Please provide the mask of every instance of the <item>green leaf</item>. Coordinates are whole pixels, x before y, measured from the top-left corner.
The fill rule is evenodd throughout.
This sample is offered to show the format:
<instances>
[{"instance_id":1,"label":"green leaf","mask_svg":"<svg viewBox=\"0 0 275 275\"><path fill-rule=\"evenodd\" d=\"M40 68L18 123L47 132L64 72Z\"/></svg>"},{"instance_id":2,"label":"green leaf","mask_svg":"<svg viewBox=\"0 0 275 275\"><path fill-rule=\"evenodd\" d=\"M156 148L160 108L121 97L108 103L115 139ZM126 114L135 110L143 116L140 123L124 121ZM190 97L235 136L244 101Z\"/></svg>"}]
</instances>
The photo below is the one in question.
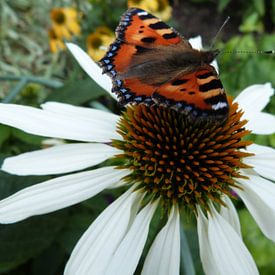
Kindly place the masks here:
<instances>
[{"instance_id":1,"label":"green leaf","mask_svg":"<svg viewBox=\"0 0 275 275\"><path fill-rule=\"evenodd\" d=\"M60 266L62 266L64 262L65 254L61 247L55 243L42 252L39 256L34 259L32 266L32 275L43 275L56 274L60 274Z\"/></svg>"},{"instance_id":2,"label":"green leaf","mask_svg":"<svg viewBox=\"0 0 275 275\"><path fill-rule=\"evenodd\" d=\"M275 1L270 2L272 3L272 7L271 16L273 19L272 20L274 24L275 22Z\"/></svg>"},{"instance_id":3,"label":"green leaf","mask_svg":"<svg viewBox=\"0 0 275 275\"><path fill-rule=\"evenodd\" d=\"M80 105L84 103L89 101L94 100L103 95L107 95L108 94L91 79L89 78L90 79L80 80L75 80L70 82L66 84L62 87L58 89L57 89L46 98L45 101L55 101L67 103L71 104Z\"/></svg>"},{"instance_id":4,"label":"green leaf","mask_svg":"<svg viewBox=\"0 0 275 275\"><path fill-rule=\"evenodd\" d=\"M183 226L181 224L180 228L181 250L181 274L188 275L194 275L196 274L194 265L191 252L187 239Z\"/></svg>"},{"instance_id":5,"label":"green leaf","mask_svg":"<svg viewBox=\"0 0 275 275\"><path fill-rule=\"evenodd\" d=\"M239 85L243 88L251 84L261 83L272 82L273 86L275 84L275 80L273 71L274 69L274 61L264 56L251 56L244 64L242 72L239 76Z\"/></svg>"},{"instance_id":6,"label":"green leaf","mask_svg":"<svg viewBox=\"0 0 275 275\"><path fill-rule=\"evenodd\" d=\"M256 10L260 16L264 16L265 12L265 1L263 0L253 0L253 3Z\"/></svg>"},{"instance_id":7,"label":"green leaf","mask_svg":"<svg viewBox=\"0 0 275 275\"><path fill-rule=\"evenodd\" d=\"M92 222L95 217L92 214L80 207L75 207L74 206L74 210L75 212L71 213L66 224L59 237L58 240L59 243L68 254L70 254L77 242ZM77 208L77 212L75 209Z\"/></svg>"},{"instance_id":8,"label":"green leaf","mask_svg":"<svg viewBox=\"0 0 275 275\"><path fill-rule=\"evenodd\" d=\"M53 214L30 218L24 221L13 224L5 225L0 225L0 238L1 242L0 249L0 273L11 269L21 264L38 255L50 245L61 229L66 221L67 213L66 211L60 211ZM0 171L0 200L30 185L47 180L50 177L19 176L10 175Z\"/></svg>"},{"instance_id":9,"label":"green leaf","mask_svg":"<svg viewBox=\"0 0 275 275\"><path fill-rule=\"evenodd\" d=\"M200 259L199 250L198 234L197 233L196 219L192 216L192 217L185 215L189 217L181 220L188 245L190 256L192 255L192 262L193 268L187 265L191 264L190 259L181 259L181 275L189 275L188 273L184 273L186 268L190 268L191 271L194 267L195 269L195 274L200 275L204 274L201 263ZM181 255L182 258L186 252L186 251L181 251ZM185 263L186 267L183 266ZM183 249L181 246L181 250ZM182 243L182 238L181 241ZM184 248L185 249L188 247Z\"/></svg>"},{"instance_id":10,"label":"green leaf","mask_svg":"<svg viewBox=\"0 0 275 275\"><path fill-rule=\"evenodd\" d=\"M252 13L246 17L245 16L244 22L240 25L239 30L242 32L252 32L256 31L259 32L263 32L263 28L264 29L262 21L261 21L258 13L254 12Z\"/></svg>"},{"instance_id":11,"label":"green leaf","mask_svg":"<svg viewBox=\"0 0 275 275\"><path fill-rule=\"evenodd\" d=\"M116 197L112 195L112 193L108 190L104 190L104 191L97 195L81 203L83 204L83 205L95 213L95 215L99 215L110 203L114 201Z\"/></svg>"},{"instance_id":12,"label":"green leaf","mask_svg":"<svg viewBox=\"0 0 275 275\"><path fill-rule=\"evenodd\" d=\"M268 145L269 137L268 135L251 135L252 140L256 143L260 145Z\"/></svg>"},{"instance_id":13,"label":"green leaf","mask_svg":"<svg viewBox=\"0 0 275 275\"><path fill-rule=\"evenodd\" d=\"M149 250L153 243L157 235L166 223L167 221L166 213L165 215L164 212L162 208L158 207L154 215L152 220L151 220L149 232L148 234L146 243L143 250L142 256L139 262L139 264L136 270L135 274L141 274L142 268L146 257L149 251Z\"/></svg>"},{"instance_id":14,"label":"green leaf","mask_svg":"<svg viewBox=\"0 0 275 275\"><path fill-rule=\"evenodd\" d=\"M11 133L11 128L5 125L0 124L0 148L4 142L8 139Z\"/></svg>"},{"instance_id":15,"label":"green leaf","mask_svg":"<svg viewBox=\"0 0 275 275\"><path fill-rule=\"evenodd\" d=\"M0 225L0 237L1 241L0 252L0 272L6 271L16 267L17 266L38 255L46 248L50 245L64 224L66 220L66 212L62 211L49 215L45 215L38 217L31 218L19 223L7 225Z\"/></svg>"},{"instance_id":16,"label":"green leaf","mask_svg":"<svg viewBox=\"0 0 275 275\"><path fill-rule=\"evenodd\" d=\"M13 175L0 171L0 199L2 199L24 188L32 185L46 180L50 178L51 177L43 176L17 176Z\"/></svg>"},{"instance_id":17,"label":"green leaf","mask_svg":"<svg viewBox=\"0 0 275 275\"><path fill-rule=\"evenodd\" d=\"M264 50L274 50L275 39L275 35L273 34L267 35L269 34L264 34L266 35L261 36L259 42L259 49ZM268 55L267 57L274 62L274 55Z\"/></svg>"},{"instance_id":18,"label":"green leaf","mask_svg":"<svg viewBox=\"0 0 275 275\"><path fill-rule=\"evenodd\" d=\"M12 135L21 141L28 144L40 146L42 142L45 137L38 136L30 134L16 128L11 128Z\"/></svg>"},{"instance_id":19,"label":"green leaf","mask_svg":"<svg viewBox=\"0 0 275 275\"><path fill-rule=\"evenodd\" d=\"M269 142L271 146L271 147L275 148L275 134L271 135L269 137Z\"/></svg>"},{"instance_id":20,"label":"green leaf","mask_svg":"<svg viewBox=\"0 0 275 275\"><path fill-rule=\"evenodd\" d=\"M0 168L2 165L4 160L7 156L5 154L1 154L0 152ZM0 177L0 181L1 183L1 179Z\"/></svg>"},{"instance_id":21,"label":"green leaf","mask_svg":"<svg viewBox=\"0 0 275 275\"><path fill-rule=\"evenodd\" d=\"M231 1L232 0L219 0L218 7L218 11L221 12L226 8Z\"/></svg>"},{"instance_id":22,"label":"green leaf","mask_svg":"<svg viewBox=\"0 0 275 275\"><path fill-rule=\"evenodd\" d=\"M146 256L157 235L161 229L165 226L166 222L167 222L166 215L164 215L163 208L162 210L159 206L156 211L150 224L150 229L148 235L146 244L144 248L144 252L143 256ZM145 259L144 257L143 259Z\"/></svg>"},{"instance_id":23,"label":"green leaf","mask_svg":"<svg viewBox=\"0 0 275 275\"><path fill-rule=\"evenodd\" d=\"M274 66L274 59L271 55L257 54L246 54L248 53L233 54L227 53L229 54L221 54L219 59L220 69L220 76L226 90L229 94L235 95L245 88L249 85L261 83L270 82L274 85L275 83L275 79L272 67ZM259 37L259 43L252 34L248 34L241 37L235 37L229 40L225 47L225 51L232 51L236 50L243 51L255 51L259 49L267 50L272 48L275 42L275 38L270 35L263 35Z\"/></svg>"},{"instance_id":24,"label":"green leaf","mask_svg":"<svg viewBox=\"0 0 275 275\"><path fill-rule=\"evenodd\" d=\"M258 226L253 219L249 213L245 208L239 211L240 220L241 222L242 234L244 241L252 255L256 263L260 270L260 275L266 275L275 274L275 266L274 262L275 254L275 248L274 243L266 238L262 233Z\"/></svg>"}]
</instances>

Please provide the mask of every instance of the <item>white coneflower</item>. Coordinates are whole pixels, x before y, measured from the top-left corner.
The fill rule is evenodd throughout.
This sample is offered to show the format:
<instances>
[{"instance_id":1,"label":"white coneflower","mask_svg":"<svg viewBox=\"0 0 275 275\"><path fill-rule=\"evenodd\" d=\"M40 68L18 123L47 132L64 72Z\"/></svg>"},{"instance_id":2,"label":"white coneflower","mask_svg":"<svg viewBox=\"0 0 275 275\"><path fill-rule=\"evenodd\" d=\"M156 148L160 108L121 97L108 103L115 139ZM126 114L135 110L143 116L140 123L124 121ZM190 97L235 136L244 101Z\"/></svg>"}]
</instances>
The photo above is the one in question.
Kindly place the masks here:
<instances>
[{"instance_id":1,"label":"white coneflower","mask_svg":"<svg viewBox=\"0 0 275 275\"><path fill-rule=\"evenodd\" d=\"M70 173L98 164L107 159L114 158L121 164L117 166L109 166L83 172L78 172L55 178L24 189L5 199L0 202L0 222L7 223L16 222L31 216L51 212L82 201L95 195L106 188L125 186L125 193L104 210L83 235L74 249L65 269L65 274L73 275L102 274L133 274L139 262L148 234L150 222L157 208L162 207L167 215L167 222L155 239L144 262L142 274L174 275L179 274L180 258L180 214L187 209L191 210L197 218L201 260L205 273L210 275L231 274L258 274L257 268L241 237L238 216L231 199L233 192L239 195L266 236L275 241L275 184L275 150L268 147L254 144L247 139L242 139L250 132L257 134L270 134L275 132L275 117L262 111L274 93L270 84L249 86L234 101L230 101L230 112L228 120L220 125L197 122L171 109L158 106L149 106L140 105L128 106L121 116L116 115L97 110L50 102L42 105L42 110L30 107L8 104L0 104L0 122L33 134L49 137L80 141L81 143L64 144L8 158L3 162L2 170L19 175L41 175ZM103 87L110 92L111 82L81 49L70 43L69 48L85 71Z\"/></svg>"}]
</instances>

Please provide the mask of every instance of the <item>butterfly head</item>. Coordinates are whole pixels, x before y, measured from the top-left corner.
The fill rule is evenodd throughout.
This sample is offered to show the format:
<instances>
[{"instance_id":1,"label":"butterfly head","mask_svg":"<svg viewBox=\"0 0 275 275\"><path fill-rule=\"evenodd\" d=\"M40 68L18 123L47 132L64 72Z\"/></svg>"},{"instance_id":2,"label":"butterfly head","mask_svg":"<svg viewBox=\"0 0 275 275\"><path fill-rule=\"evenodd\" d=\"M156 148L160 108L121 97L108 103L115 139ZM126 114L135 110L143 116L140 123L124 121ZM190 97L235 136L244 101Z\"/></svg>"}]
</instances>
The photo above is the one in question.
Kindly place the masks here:
<instances>
[{"instance_id":1,"label":"butterfly head","mask_svg":"<svg viewBox=\"0 0 275 275\"><path fill-rule=\"evenodd\" d=\"M215 49L217 50L203 51L202 53L202 57L201 55L202 61L205 64L209 64L213 62L215 58L219 55L220 51L221 50Z\"/></svg>"}]
</instances>

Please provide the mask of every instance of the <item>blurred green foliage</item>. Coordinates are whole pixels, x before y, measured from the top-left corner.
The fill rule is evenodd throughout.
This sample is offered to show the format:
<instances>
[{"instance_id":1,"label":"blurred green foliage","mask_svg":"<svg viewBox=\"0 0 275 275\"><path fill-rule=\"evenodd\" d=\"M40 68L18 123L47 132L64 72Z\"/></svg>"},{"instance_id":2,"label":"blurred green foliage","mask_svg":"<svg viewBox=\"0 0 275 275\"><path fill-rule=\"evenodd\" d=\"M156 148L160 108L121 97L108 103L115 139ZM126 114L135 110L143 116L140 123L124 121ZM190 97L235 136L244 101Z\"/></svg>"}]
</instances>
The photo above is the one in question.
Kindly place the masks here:
<instances>
[{"instance_id":1,"label":"blurred green foliage","mask_svg":"<svg viewBox=\"0 0 275 275\"><path fill-rule=\"evenodd\" d=\"M49 11L56 6L76 7L82 14L80 21L82 32L80 37L75 38L75 42L85 49L85 38L99 26L107 26L114 30L119 21L120 16L127 7L126 1L120 0L53 1L33 0L1 0L0 5L0 80L1 84L0 101L35 106L47 101L57 101L84 106L93 106L118 112L117 104L92 80L82 71L69 53L65 51L53 54L49 51L47 31L50 25ZM56 275L61 273L73 247L83 232L104 208L120 194L119 190L113 191L109 190L76 206L50 214L32 218L14 225L0 225L0 274ZM228 53L223 53L219 56L220 76L228 93L235 96L248 85L269 82L275 87L275 56L262 54L234 54L233 51L275 50L275 1L254 0L252 1L237 1L240 7L238 13L239 27L227 41L219 41L218 48ZM263 275L275 274L275 246L263 236L243 206L239 203L244 238ZM0 124L0 165L5 157L41 148L43 139ZM17 177L0 172L0 197L3 198L25 187L46 179L39 177ZM194 221L190 219L184 221L184 225L187 242L185 244L191 252L190 266L194 264L197 274L202 274L198 253L198 243ZM192 0L189 4L199 9L201 4L215 3L217 14L227 14L232 4L236 5L236 1L230 0L209 1L205 0ZM257 142L275 147L275 135L253 137ZM152 228L146 249L160 227L157 221L153 221ZM275 114L275 98L266 109ZM184 252L182 258L189 257L189 252ZM196 23L196 18L192 15L189 19ZM183 266L182 273L189 269ZM180 0L174 2L180 5Z\"/></svg>"},{"instance_id":2,"label":"blurred green foliage","mask_svg":"<svg viewBox=\"0 0 275 275\"><path fill-rule=\"evenodd\" d=\"M269 275L274 273L275 269L275 264L274 260L275 256L275 247L273 242L264 237L262 233L257 225L254 220L246 209L241 209L239 213L241 224L243 237L246 244L253 257L254 258L259 269L261 275Z\"/></svg>"}]
</instances>

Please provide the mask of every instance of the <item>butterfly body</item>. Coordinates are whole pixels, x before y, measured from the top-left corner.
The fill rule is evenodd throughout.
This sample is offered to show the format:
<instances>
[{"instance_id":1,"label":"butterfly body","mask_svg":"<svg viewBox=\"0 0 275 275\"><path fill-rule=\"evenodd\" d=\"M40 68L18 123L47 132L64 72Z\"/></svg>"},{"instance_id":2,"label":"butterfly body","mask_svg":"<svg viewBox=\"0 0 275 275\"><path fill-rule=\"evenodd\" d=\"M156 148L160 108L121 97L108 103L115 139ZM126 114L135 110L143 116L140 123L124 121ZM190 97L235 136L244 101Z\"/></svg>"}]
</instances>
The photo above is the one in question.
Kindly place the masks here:
<instances>
[{"instance_id":1,"label":"butterfly body","mask_svg":"<svg viewBox=\"0 0 275 275\"><path fill-rule=\"evenodd\" d=\"M147 51L140 55L134 55L129 66L122 71L118 72L119 79L136 78L150 85L159 86L175 78L180 75L185 75L196 71L199 69L208 68L210 63L215 59L215 52L205 52L192 49L186 50L184 45L178 44L180 45L160 46L155 46L151 48L147 48Z\"/></svg>"},{"instance_id":2,"label":"butterfly body","mask_svg":"<svg viewBox=\"0 0 275 275\"><path fill-rule=\"evenodd\" d=\"M117 94L121 104L133 103L144 104L159 104L167 106L192 115L196 117L213 117L219 120L225 119L228 114L228 105L225 92L214 67L209 64L217 57L218 51L200 51L192 48L189 42L185 39L176 31L152 15L140 9L132 8L125 13L116 31L117 40L111 44L108 51L104 57L100 62L104 72L111 76L113 81L113 92Z\"/></svg>"}]
</instances>

